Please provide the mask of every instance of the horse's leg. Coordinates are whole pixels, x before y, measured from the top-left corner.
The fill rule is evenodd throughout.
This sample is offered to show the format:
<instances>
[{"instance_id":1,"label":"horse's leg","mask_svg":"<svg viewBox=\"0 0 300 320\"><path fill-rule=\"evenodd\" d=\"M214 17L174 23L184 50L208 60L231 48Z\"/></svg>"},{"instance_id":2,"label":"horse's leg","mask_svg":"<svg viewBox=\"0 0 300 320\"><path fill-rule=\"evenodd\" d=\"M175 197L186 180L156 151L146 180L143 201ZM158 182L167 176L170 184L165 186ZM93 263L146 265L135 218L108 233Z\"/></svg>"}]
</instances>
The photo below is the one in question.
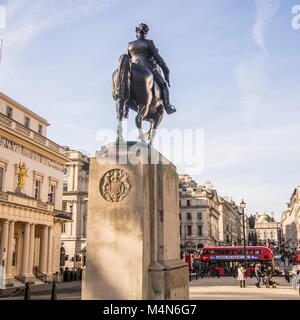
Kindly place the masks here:
<instances>
[{"instance_id":1,"label":"horse's leg","mask_svg":"<svg viewBox=\"0 0 300 320\"><path fill-rule=\"evenodd\" d=\"M151 126L149 131L149 135L150 145L152 146L154 138L155 137L157 128L158 128L161 121L163 117L163 110L161 107L157 112L153 122L152 121Z\"/></svg>"},{"instance_id":2,"label":"horse's leg","mask_svg":"<svg viewBox=\"0 0 300 320\"><path fill-rule=\"evenodd\" d=\"M118 120L117 136L117 142L122 142L124 141L123 136L122 120Z\"/></svg>"},{"instance_id":3,"label":"horse's leg","mask_svg":"<svg viewBox=\"0 0 300 320\"><path fill-rule=\"evenodd\" d=\"M117 142L123 141L123 129L122 125L123 115L123 105L119 99L118 98L116 106L118 118L117 136Z\"/></svg>"},{"instance_id":4,"label":"horse's leg","mask_svg":"<svg viewBox=\"0 0 300 320\"><path fill-rule=\"evenodd\" d=\"M142 126L142 122L145 116L147 115L149 107L148 105L144 105L146 106L139 107L139 110L137 115L135 119L136 125L139 131L139 135L140 135L141 142L145 142L145 140Z\"/></svg>"}]
</instances>

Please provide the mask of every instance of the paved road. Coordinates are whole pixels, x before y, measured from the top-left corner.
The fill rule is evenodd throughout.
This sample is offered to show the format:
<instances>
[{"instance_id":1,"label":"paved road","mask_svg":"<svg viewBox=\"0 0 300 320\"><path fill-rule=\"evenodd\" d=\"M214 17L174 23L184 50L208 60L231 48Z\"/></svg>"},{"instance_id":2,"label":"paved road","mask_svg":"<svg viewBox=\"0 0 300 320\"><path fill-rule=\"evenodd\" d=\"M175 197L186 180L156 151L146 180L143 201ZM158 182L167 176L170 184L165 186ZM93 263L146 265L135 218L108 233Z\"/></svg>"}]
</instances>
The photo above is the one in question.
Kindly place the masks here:
<instances>
[{"instance_id":1,"label":"paved road","mask_svg":"<svg viewBox=\"0 0 300 320\"><path fill-rule=\"evenodd\" d=\"M266 287L257 288L254 284L256 280L253 278L246 278L246 288L240 288L236 278L226 277L221 278L215 278L192 280L190 283L190 299L193 300L300 300L300 296L298 291L292 289L290 284L282 277L277 277L273 278L280 284L277 288L264 288ZM74 282L60 283L57 290L57 296L58 300L81 300L81 282L76 281ZM51 285L40 286L32 287L31 292L31 300L50 300L51 290ZM15 297L8 297L0 299L1 300L22 300L24 299L23 295Z\"/></svg>"},{"instance_id":2,"label":"paved road","mask_svg":"<svg viewBox=\"0 0 300 320\"><path fill-rule=\"evenodd\" d=\"M290 282L290 284L282 277L274 277L274 280L280 284L277 288L267 288L262 285L260 289L255 286L256 279L247 277L246 280L246 288L240 288L239 283L236 278L226 277L222 278L215 278L192 280L190 283L190 299L193 300L300 300L300 296L297 290L293 290Z\"/></svg>"}]
</instances>

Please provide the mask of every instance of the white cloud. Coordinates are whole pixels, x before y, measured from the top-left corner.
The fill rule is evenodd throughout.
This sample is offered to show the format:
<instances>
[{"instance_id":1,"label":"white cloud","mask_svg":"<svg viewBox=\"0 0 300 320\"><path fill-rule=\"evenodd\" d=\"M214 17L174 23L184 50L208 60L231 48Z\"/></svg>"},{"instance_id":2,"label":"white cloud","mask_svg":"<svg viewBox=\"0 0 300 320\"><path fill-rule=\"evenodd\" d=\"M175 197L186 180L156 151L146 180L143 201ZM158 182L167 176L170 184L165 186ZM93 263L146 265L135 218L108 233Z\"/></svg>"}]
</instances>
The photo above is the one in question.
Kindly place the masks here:
<instances>
[{"instance_id":1,"label":"white cloud","mask_svg":"<svg viewBox=\"0 0 300 320\"><path fill-rule=\"evenodd\" d=\"M261 53L258 55L248 57L245 61L237 65L235 69L236 82L241 94L241 103L244 123L257 118L260 109L263 108L265 95L268 90L268 77L265 66L265 60L267 52L265 44L265 32L268 26L272 21L280 5L280 0L256 0L256 21L253 27L253 38L255 43L261 49Z\"/></svg>"},{"instance_id":2,"label":"white cloud","mask_svg":"<svg viewBox=\"0 0 300 320\"><path fill-rule=\"evenodd\" d=\"M264 40L266 28L271 22L280 6L280 0L256 0L256 20L255 24L253 28L253 35L255 43L259 46L264 53L268 52L267 51Z\"/></svg>"},{"instance_id":3,"label":"white cloud","mask_svg":"<svg viewBox=\"0 0 300 320\"><path fill-rule=\"evenodd\" d=\"M9 0L4 4L7 12L7 27L3 35L7 48L20 48L25 45L36 36L43 32L59 25L67 23L88 15L93 14L102 10L121 1L119 0L36 0Z\"/></svg>"},{"instance_id":4,"label":"white cloud","mask_svg":"<svg viewBox=\"0 0 300 320\"><path fill-rule=\"evenodd\" d=\"M268 87L268 79L266 71L263 57L257 56L259 57L252 58L245 61L236 66L235 73L238 88L239 88L241 95L242 117L245 122L255 119L263 105L263 99L267 91Z\"/></svg>"}]
</instances>

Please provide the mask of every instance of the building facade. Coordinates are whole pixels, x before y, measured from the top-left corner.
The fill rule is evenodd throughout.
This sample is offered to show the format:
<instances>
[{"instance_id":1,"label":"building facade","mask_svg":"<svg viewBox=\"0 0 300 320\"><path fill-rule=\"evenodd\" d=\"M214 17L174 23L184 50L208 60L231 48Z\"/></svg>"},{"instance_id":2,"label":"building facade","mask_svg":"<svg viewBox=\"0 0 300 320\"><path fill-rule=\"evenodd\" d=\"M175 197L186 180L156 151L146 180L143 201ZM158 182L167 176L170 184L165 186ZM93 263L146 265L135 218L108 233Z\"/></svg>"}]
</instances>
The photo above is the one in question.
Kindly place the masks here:
<instances>
[{"instance_id":1,"label":"building facade","mask_svg":"<svg viewBox=\"0 0 300 320\"><path fill-rule=\"evenodd\" d=\"M269 246L267 247L274 246L278 246L281 240L281 227L280 222L276 222L274 217L274 213L272 211L271 215L265 214L267 213L262 214L256 213L255 216L255 233L256 231L258 245Z\"/></svg>"},{"instance_id":2,"label":"building facade","mask_svg":"<svg viewBox=\"0 0 300 320\"><path fill-rule=\"evenodd\" d=\"M204 186L198 186L189 175L179 175L179 191L180 225L181 247L181 253L192 253L199 250L204 246L217 246L220 242L220 231L219 229L220 225L219 198L216 191L209 181Z\"/></svg>"},{"instance_id":3,"label":"building facade","mask_svg":"<svg viewBox=\"0 0 300 320\"><path fill-rule=\"evenodd\" d=\"M62 212L63 172L67 159L63 154L63 148L54 142L47 138L47 128L50 124L44 119L0 92L0 234L0 254L2 266L2 275L7 286L13 286L16 279L23 281L35 282L37 277L46 280L51 280L53 274L59 270L60 260L60 236L62 223L70 220L70 216Z\"/></svg>"},{"instance_id":4,"label":"building facade","mask_svg":"<svg viewBox=\"0 0 300 320\"><path fill-rule=\"evenodd\" d=\"M287 209L282 213L281 220L282 235L283 239L284 247L287 252L295 254L298 246L300 246L300 224L299 226L300 218L300 186L295 188L293 193L287 205Z\"/></svg>"},{"instance_id":5,"label":"building facade","mask_svg":"<svg viewBox=\"0 0 300 320\"><path fill-rule=\"evenodd\" d=\"M65 166L64 175L63 198L63 210L69 212L72 216L72 221L66 223L62 226L61 241L61 249L65 257L64 261L62 265L73 268L81 267L85 265L85 260L87 221L88 195L89 173L89 158L81 152L69 149L66 146L64 154L69 160Z\"/></svg>"},{"instance_id":6,"label":"building facade","mask_svg":"<svg viewBox=\"0 0 300 320\"><path fill-rule=\"evenodd\" d=\"M220 197L219 212L220 210L220 221L219 219L220 225L219 227L220 231L220 244L226 246L239 246L243 244L242 242L243 232L242 216L240 213L238 207L233 200L229 201L229 197Z\"/></svg>"}]
</instances>

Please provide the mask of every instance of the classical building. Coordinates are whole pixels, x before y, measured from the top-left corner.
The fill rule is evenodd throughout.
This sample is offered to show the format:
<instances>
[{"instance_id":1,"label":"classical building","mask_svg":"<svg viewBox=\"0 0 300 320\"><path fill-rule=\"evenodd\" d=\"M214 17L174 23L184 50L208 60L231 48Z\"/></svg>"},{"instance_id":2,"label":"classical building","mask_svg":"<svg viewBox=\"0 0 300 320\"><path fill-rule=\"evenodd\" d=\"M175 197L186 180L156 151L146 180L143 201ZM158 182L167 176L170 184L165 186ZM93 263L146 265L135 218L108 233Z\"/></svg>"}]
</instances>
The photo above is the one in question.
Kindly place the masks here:
<instances>
[{"instance_id":1,"label":"classical building","mask_svg":"<svg viewBox=\"0 0 300 320\"><path fill-rule=\"evenodd\" d=\"M62 223L70 221L70 216L62 211L63 177L64 164L69 160L64 156L62 147L47 138L47 128L49 124L46 120L0 92L0 231L1 235L0 250L1 263L4 264L3 275L7 286L12 286L16 280L35 282L37 277L46 280L50 280L55 272L59 271L60 259L60 240Z\"/></svg>"},{"instance_id":2,"label":"classical building","mask_svg":"<svg viewBox=\"0 0 300 320\"><path fill-rule=\"evenodd\" d=\"M239 211L239 208L232 199L230 202L228 197L220 197L219 206L220 217L219 222L220 224L219 228L220 232L220 244L226 246L239 246L243 244L242 240L243 238L243 233L242 216Z\"/></svg>"},{"instance_id":3,"label":"classical building","mask_svg":"<svg viewBox=\"0 0 300 320\"><path fill-rule=\"evenodd\" d=\"M220 235L220 214L219 209L220 201L217 192L209 181L205 185L199 186L192 179L189 175L183 174L185 175L179 175L179 194L180 224L181 246L181 253L191 253L196 251L205 246L216 246L221 242Z\"/></svg>"},{"instance_id":4,"label":"classical building","mask_svg":"<svg viewBox=\"0 0 300 320\"><path fill-rule=\"evenodd\" d=\"M294 189L294 191L287 205L287 209L282 213L281 219L282 237L283 235L284 246L286 251L292 253L296 252L298 246L300 246L300 224L299 226L300 220L300 185Z\"/></svg>"},{"instance_id":5,"label":"classical building","mask_svg":"<svg viewBox=\"0 0 300 320\"><path fill-rule=\"evenodd\" d=\"M256 213L255 216L255 233L256 231L258 245L269 246L267 247L274 245L279 245L281 238L281 227L280 222L276 222L274 217L274 213L272 211L271 215L265 214L267 213L262 214Z\"/></svg>"},{"instance_id":6,"label":"classical building","mask_svg":"<svg viewBox=\"0 0 300 320\"><path fill-rule=\"evenodd\" d=\"M89 174L89 158L81 152L69 149L66 146L64 154L70 160L65 164L63 191L63 210L69 212L72 216L72 222L66 222L62 227L61 239L62 243L61 251L65 258L62 264L71 268L82 267L85 263L85 249L86 245L87 215L88 194Z\"/></svg>"}]
</instances>

